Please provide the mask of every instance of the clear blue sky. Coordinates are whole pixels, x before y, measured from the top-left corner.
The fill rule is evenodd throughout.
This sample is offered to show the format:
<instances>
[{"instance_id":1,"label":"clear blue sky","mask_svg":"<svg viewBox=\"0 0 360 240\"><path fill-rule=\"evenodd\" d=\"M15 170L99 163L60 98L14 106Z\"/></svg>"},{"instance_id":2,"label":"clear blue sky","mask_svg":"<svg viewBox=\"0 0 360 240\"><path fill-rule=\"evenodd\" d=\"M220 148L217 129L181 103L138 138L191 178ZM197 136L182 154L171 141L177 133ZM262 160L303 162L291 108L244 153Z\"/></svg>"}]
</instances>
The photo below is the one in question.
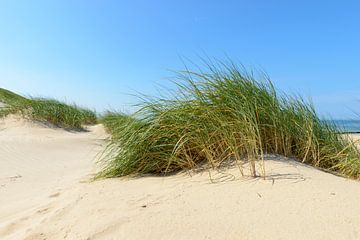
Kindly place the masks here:
<instances>
[{"instance_id":1,"label":"clear blue sky","mask_svg":"<svg viewBox=\"0 0 360 240\"><path fill-rule=\"evenodd\" d=\"M216 0L148 1L129 0L113 1L100 0L56 1L0 0L0 86L20 93L38 96L54 97L101 110L108 108L126 110L135 99L128 95L137 91L152 95L156 94L156 84L169 85L167 78L173 75L169 70L178 70L183 67L179 55L197 61L197 55L205 53L212 57L222 58L226 55L249 66L264 69L270 76L278 88L286 92L299 93L306 97L311 97L320 113L335 118L353 117L352 110L360 112L360 28L360 1L266 1L220 1Z\"/></svg>"}]
</instances>

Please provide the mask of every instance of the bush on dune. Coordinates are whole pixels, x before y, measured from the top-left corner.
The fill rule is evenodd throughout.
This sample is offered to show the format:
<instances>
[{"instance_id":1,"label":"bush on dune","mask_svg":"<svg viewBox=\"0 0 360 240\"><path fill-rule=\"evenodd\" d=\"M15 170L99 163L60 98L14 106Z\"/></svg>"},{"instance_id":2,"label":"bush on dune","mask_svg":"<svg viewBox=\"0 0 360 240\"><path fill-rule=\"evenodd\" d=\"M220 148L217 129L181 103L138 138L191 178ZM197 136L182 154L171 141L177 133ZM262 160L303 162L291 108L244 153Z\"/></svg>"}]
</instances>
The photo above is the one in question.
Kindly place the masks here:
<instances>
[{"instance_id":1,"label":"bush on dune","mask_svg":"<svg viewBox=\"0 0 360 240\"><path fill-rule=\"evenodd\" d=\"M176 82L177 90L171 97L144 101L140 110L132 116L110 114L104 122L113 137L108 147L111 151L111 155L103 158L104 169L99 173L97 177L113 177L134 174L141 174L150 173L159 174L194 168L206 162L209 167L216 168L225 161L230 160L236 161L242 170L243 163L249 163L250 171L253 176L264 174L263 163L259 167L256 163L264 159L264 154L280 154L285 156L294 157L300 161L317 167L349 176L355 178L360 178L360 154L354 144L342 138L336 131L335 126L328 122L321 121L317 115L312 105L300 98L278 93L267 76L261 81L257 81L252 75L248 74L232 63L228 64L208 65L207 72L200 71L196 72L188 70L180 72Z\"/></svg>"}]
</instances>

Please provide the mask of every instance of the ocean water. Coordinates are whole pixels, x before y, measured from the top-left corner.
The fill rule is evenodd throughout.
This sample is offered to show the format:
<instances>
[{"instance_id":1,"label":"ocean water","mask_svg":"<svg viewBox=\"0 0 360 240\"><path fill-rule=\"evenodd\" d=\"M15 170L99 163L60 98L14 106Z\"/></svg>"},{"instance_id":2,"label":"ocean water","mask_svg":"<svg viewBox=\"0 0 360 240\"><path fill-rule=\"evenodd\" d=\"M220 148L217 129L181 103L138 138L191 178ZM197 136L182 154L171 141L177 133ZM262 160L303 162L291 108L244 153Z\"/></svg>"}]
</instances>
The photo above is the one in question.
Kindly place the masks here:
<instances>
[{"instance_id":1,"label":"ocean water","mask_svg":"<svg viewBox=\"0 0 360 240\"><path fill-rule=\"evenodd\" d=\"M334 123L340 132L358 133L360 133L360 120L333 120L332 122Z\"/></svg>"}]
</instances>

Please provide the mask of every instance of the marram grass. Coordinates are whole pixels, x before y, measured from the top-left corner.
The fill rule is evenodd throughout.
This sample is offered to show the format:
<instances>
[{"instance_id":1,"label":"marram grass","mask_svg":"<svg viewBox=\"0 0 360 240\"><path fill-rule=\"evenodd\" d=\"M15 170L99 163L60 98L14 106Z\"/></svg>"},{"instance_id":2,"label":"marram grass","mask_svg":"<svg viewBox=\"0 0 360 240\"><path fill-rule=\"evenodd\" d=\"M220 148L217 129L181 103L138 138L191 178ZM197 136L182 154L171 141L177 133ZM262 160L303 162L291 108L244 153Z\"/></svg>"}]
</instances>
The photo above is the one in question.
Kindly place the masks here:
<instances>
[{"instance_id":1,"label":"marram grass","mask_svg":"<svg viewBox=\"0 0 360 240\"><path fill-rule=\"evenodd\" d=\"M9 104L13 103L17 101L24 101L28 100L24 97L8 90L3 88L0 88L0 102L7 104Z\"/></svg>"},{"instance_id":2,"label":"marram grass","mask_svg":"<svg viewBox=\"0 0 360 240\"><path fill-rule=\"evenodd\" d=\"M53 124L60 127L67 128L80 129L85 124L92 124L96 123L96 114L92 111L87 109L81 108L75 105L69 105L64 103L57 100L51 99L36 98L31 100L30 109L28 116L32 119Z\"/></svg>"},{"instance_id":3,"label":"marram grass","mask_svg":"<svg viewBox=\"0 0 360 240\"><path fill-rule=\"evenodd\" d=\"M75 105L69 105L54 99L36 98L26 98L4 89L0 89L0 101L6 104L6 107L0 109L0 116L4 116L12 113L15 114L20 114L24 117L33 120L55 125L55 126L70 129L82 129L83 124L94 124L97 120L97 116L93 111L79 107Z\"/></svg>"},{"instance_id":4,"label":"marram grass","mask_svg":"<svg viewBox=\"0 0 360 240\"><path fill-rule=\"evenodd\" d=\"M219 67L209 66L207 72L200 71L194 72L187 70L179 73L179 78L175 82L177 86L177 90L171 97L154 100L145 100L140 110L131 116L111 113L103 118L103 123L113 136L107 150L108 154L102 160L103 168L97 177L111 177L149 173L160 174L181 170L195 168L200 165L206 163L208 167L216 168L228 160L236 161L240 167L241 172L243 166L250 166L250 172L255 176L264 174L264 165L256 165L255 162L262 162L264 154L279 154L284 156L293 157L307 164L354 178L360 178L360 153L353 143L345 139L337 133L334 125L319 119L312 105L301 98L278 93L268 78L259 81L233 64L226 64Z\"/></svg>"}]
</instances>

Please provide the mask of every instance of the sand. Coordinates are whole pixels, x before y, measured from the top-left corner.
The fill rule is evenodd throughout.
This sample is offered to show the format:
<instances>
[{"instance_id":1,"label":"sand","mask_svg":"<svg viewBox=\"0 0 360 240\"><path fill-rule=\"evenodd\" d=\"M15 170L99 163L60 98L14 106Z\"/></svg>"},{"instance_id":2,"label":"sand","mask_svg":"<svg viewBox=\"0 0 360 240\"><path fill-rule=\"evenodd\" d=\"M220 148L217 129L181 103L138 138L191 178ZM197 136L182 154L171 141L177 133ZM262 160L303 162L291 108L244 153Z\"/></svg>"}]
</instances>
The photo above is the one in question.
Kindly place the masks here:
<instances>
[{"instance_id":1,"label":"sand","mask_svg":"<svg viewBox=\"0 0 360 240\"><path fill-rule=\"evenodd\" d=\"M360 145L360 134L358 133L354 134L350 134L350 137L354 140L355 140L358 145Z\"/></svg>"},{"instance_id":2,"label":"sand","mask_svg":"<svg viewBox=\"0 0 360 240\"><path fill-rule=\"evenodd\" d=\"M0 121L0 239L24 239L25 231L34 227L40 224L42 219L33 216L33 212L38 212L51 203L64 192L83 179L88 180L93 170L94 166L93 161L98 153L102 148L103 141L101 139L101 135L105 135L100 125L91 127L89 132L76 133L57 129L49 128L39 124L35 124L15 117L10 117L5 120Z\"/></svg>"},{"instance_id":3,"label":"sand","mask_svg":"<svg viewBox=\"0 0 360 240\"><path fill-rule=\"evenodd\" d=\"M171 176L161 177L148 176L134 179L126 178L110 179L92 182L88 181L96 170L94 162L97 154L103 147L103 140L106 135L100 125L89 128L89 132L73 133L58 129L47 128L21 120L7 118L0 126L0 169L0 239L171 239L360 239L360 182L338 177L280 156L266 156L267 179L241 177L238 168L225 169L221 172L180 173Z\"/></svg>"}]
</instances>

